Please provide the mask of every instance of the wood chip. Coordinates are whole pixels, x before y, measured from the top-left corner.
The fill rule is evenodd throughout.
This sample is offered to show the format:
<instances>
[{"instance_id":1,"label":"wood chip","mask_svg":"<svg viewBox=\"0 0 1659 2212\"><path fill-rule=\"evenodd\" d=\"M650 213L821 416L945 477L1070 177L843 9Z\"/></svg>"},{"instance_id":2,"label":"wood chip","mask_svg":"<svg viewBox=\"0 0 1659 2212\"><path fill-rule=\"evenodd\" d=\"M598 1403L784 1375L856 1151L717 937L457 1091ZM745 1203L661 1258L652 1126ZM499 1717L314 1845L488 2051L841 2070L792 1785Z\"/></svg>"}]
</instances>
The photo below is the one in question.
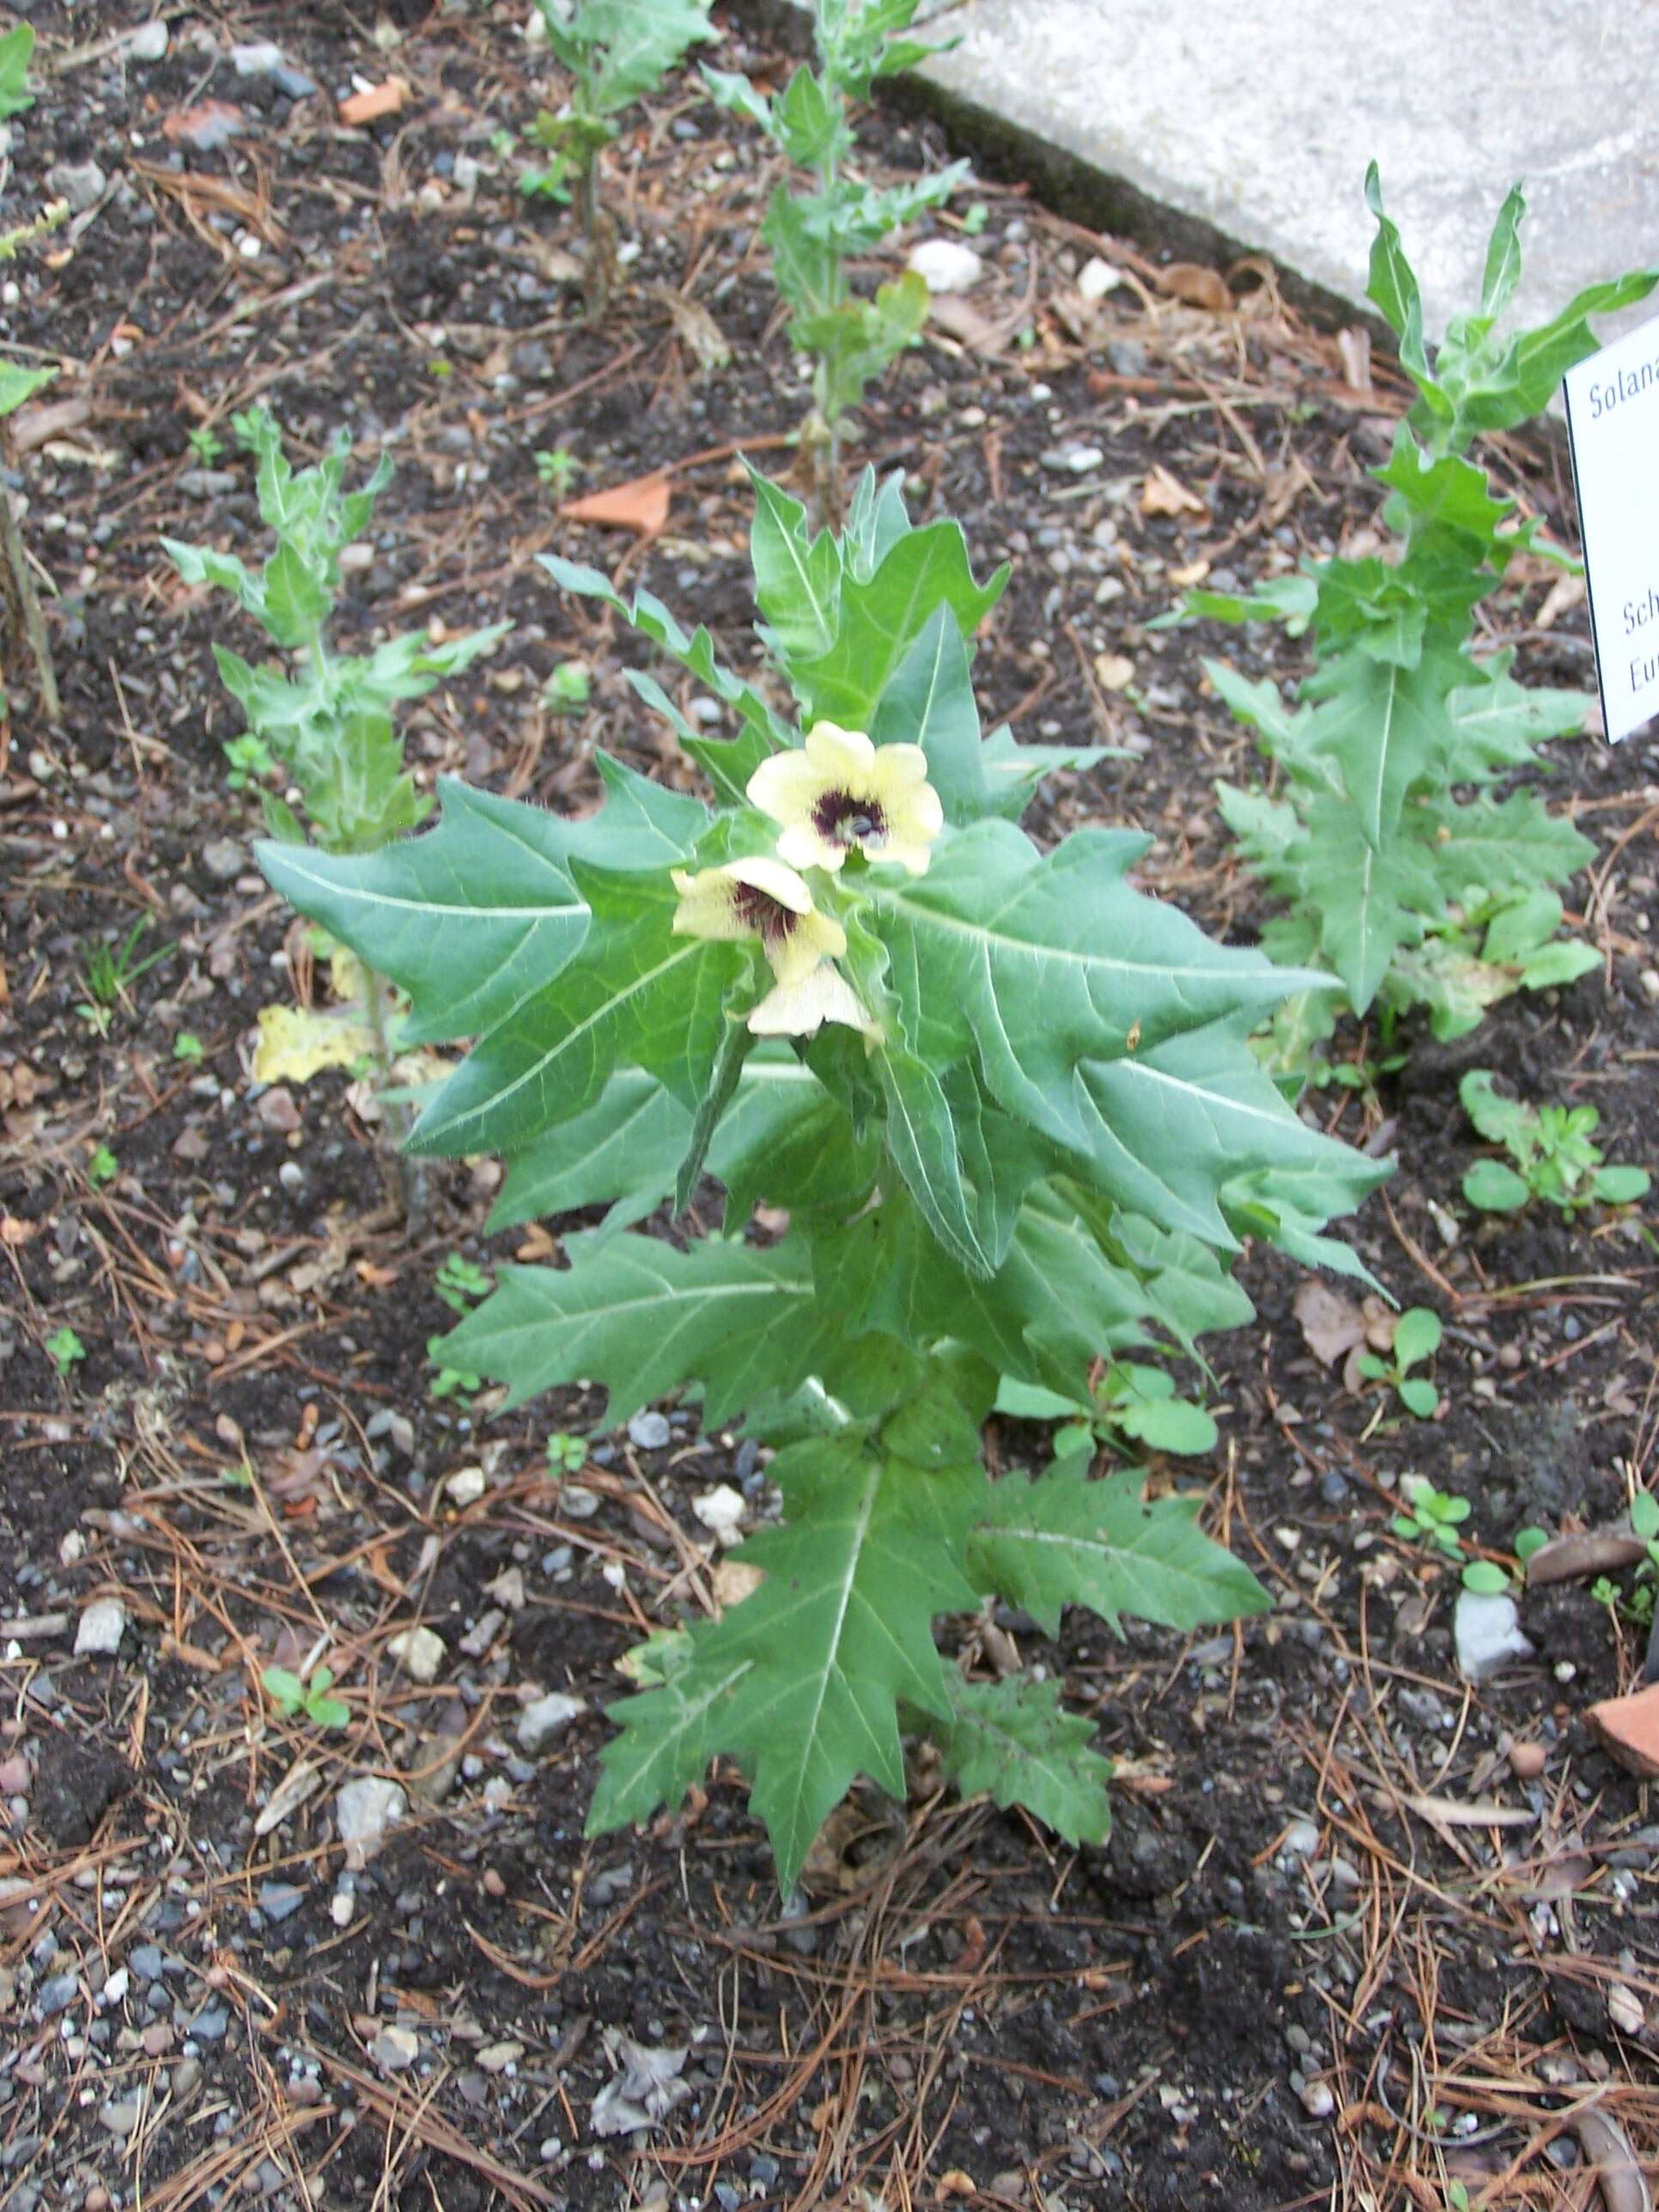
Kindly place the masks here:
<instances>
[{"instance_id":1,"label":"wood chip","mask_svg":"<svg viewBox=\"0 0 1659 2212\"><path fill-rule=\"evenodd\" d=\"M1156 465L1148 475L1139 503L1143 514L1177 517L1186 515L1207 519L1209 510L1205 500L1182 483L1162 465Z\"/></svg>"},{"instance_id":2,"label":"wood chip","mask_svg":"<svg viewBox=\"0 0 1659 2212\"><path fill-rule=\"evenodd\" d=\"M1526 1585L1529 1589L1616 1571L1640 1563L1646 1556L1646 1546L1633 1535L1610 1532L1578 1532L1558 1537L1540 1547L1528 1557L1526 1565Z\"/></svg>"},{"instance_id":3,"label":"wood chip","mask_svg":"<svg viewBox=\"0 0 1659 2212\"><path fill-rule=\"evenodd\" d=\"M1225 281L1215 270L1199 264L1180 262L1152 271L1152 279L1162 292L1187 304L1215 313L1231 313L1235 302Z\"/></svg>"},{"instance_id":4,"label":"wood chip","mask_svg":"<svg viewBox=\"0 0 1659 2212\"><path fill-rule=\"evenodd\" d=\"M1438 1796L1422 1795L1404 1796L1401 1802L1408 1809L1431 1823L1449 1826L1486 1826L1511 1827L1535 1825L1539 1816L1529 1809L1509 1807L1489 1802L1464 1802Z\"/></svg>"}]
</instances>

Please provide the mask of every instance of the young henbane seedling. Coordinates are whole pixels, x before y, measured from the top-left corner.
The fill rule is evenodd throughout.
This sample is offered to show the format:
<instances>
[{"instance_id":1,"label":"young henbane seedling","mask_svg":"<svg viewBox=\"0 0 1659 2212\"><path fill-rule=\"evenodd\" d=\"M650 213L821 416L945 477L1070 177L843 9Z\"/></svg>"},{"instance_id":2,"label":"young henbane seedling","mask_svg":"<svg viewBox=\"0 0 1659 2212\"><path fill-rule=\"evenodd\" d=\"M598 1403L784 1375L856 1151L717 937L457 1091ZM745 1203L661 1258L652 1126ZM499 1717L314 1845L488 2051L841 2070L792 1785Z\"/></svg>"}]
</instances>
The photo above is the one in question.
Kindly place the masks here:
<instances>
[{"instance_id":1,"label":"young henbane seedling","mask_svg":"<svg viewBox=\"0 0 1659 2212\"><path fill-rule=\"evenodd\" d=\"M1262 941L1275 958L1319 963L1337 975L1355 1014L1376 1006L1384 1044L1402 1011L1422 1006L1437 1037L1451 1038L1476 1026L1491 1004L1513 990L1563 984L1598 964L1594 948L1558 936L1564 913L1556 889L1592 857L1591 843L1526 787L1486 795L1534 761L1540 741L1579 732L1590 701L1580 693L1522 686L1511 673L1513 650L1475 653L1474 611L1522 553L1564 560L1466 455L1474 437L1522 423L1543 411L1569 367L1597 348L1589 319L1644 300L1659 280L1652 269L1586 289L1544 325L1512 334L1499 331L1519 274L1523 196L1517 186L1504 202L1491 237L1479 309L1453 319L1437 349L1425 345L1420 293L1371 166L1364 189L1376 223L1368 293L1399 338L1400 362L1419 394L1376 477L1388 492L1379 519L1394 540L1384 556L1322 560L1242 596L1199 591L1186 599L1186 614L1231 623L1267 620L1312 635L1315 663L1293 708L1270 680L1254 684L1221 662L1205 663L1212 684L1278 770L1276 794L1218 785L1219 805L1249 862L1282 911L1267 921Z\"/></svg>"},{"instance_id":2,"label":"young henbane seedling","mask_svg":"<svg viewBox=\"0 0 1659 2212\"><path fill-rule=\"evenodd\" d=\"M672 1393L697 1393L705 1436L736 1419L767 1444L784 1515L735 1554L763 1574L754 1593L663 1650L659 1681L619 1706L588 1822L599 1832L676 1806L722 1753L746 1773L787 1893L821 1823L860 1773L902 1797L905 1729L931 1735L959 1784L1027 1807L1076 1841L1106 1832L1105 1768L1055 1681L971 1682L935 1643L935 1619L1001 1598L1054 1631L1067 1603L1187 1629L1264 1607L1255 1577L1199 1528L1200 1493L1145 1496L1139 1468L1094 1479L1091 1449L992 1480L981 1428L1005 1381L1088 1407L1092 1376L1180 1355L1251 1311L1230 1266L1246 1236L1354 1273L1354 1257L1322 1231L1387 1171L1304 1125L1253 1058L1248 1032L1285 994L1319 982L1217 943L1129 879L1145 837L1089 827L1042 848L1017 826L1042 775L1069 754L981 734L970 678L972 644L1005 580L976 580L957 523L911 524L898 485L866 474L840 537L808 531L804 507L762 478L750 538L769 678L749 684L647 592L629 604L596 571L548 562L563 588L599 600L665 648L732 716L729 734L694 727L651 676L635 688L668 717L702 793L651 781L600 754L605 805L578 820L446 782L437 830L374 855L306 860L273 844L259 855L274 884L406 990L425 1036L471 1040L469 1054L427 1103L410 1142L422 1152L507 1157L492 1227L588 1208L598 1225L560 1228L562 1267L514 1267L441 1346L445 1360L506 1382L510 1404L582 1379L608 1389L610 1425ZM1130 1375L1131 1398L1107 1392L1115 1420L1157 1419L1157 1400Z\"/></svg>"},{"instance_id":3,"label":"young henbane seedling","mask_svg":"<svg viewBox=\"0 0 1659 2212\"><path fill-rule=\"evenodd\" d=\"M757 125L794 166L816 178L815 190L796 192L780 184L769 200L762 234L772 254L775 281L791 310L790 342L813 363L813 407L802 436L813 465L816 518L835 526L842 514L840 454L846 419L869 383L917 337L927 318L929 295L922 276L910 270L864 298L851 292L846 270L853 257L868 253L893 231L942 203L969 172L966 161L884 191L864 183L848 166L854 145L847 112L850 101L867 98L873 82L905 70L939 49L904 37L920 0L813 0L817 67L799 66L781 94L766 97L743 76L703 67L704 82L720 104Z\"/></svg>"},{"instance_id":4,"label":"young henbane seedling","mask_svg":"<svg viewBox=\"0 0 1659 2212\"><path fill-rule=\"evenodd\" d=\"M571 75L571 98L556 113L543 111L531 134L550 159L520 177L520 188L539 195L575 199L586 246L585 290L589 314L601 313L615 278L616 228L599 200L599 155L616 133L615 115L654 90L694 44L710 38L709 0L536 0L551 52Z\"/></svg>"},{"instance_id":5,"label":"young henbane seedling","mask_svg":"<svg viewBox=\"0 0 1659 2212\"><path fill-rule=\"evenodd\" d=\"M1459 1085L1460 1102L1481 1137L1505 1147L1512 1164L1493 1160L1478 1162L1462 1177L1462 1195L1477 1210L1500 1212L1517 1212L1534 1198L1550 1203L1568 1217L1596 1203L1625 1205L1646 1195L1650 1180L1647 1170L1628 1165L1604 1164L1601 1151L1591 1141L1601 1119L1595 1107L1532 1106L1498 1093L1491 1071L1476 1069L1465 1073Z\"/></svg>"},{"instance_id":6,"label":"young henbane seedling","mask_svg":"<svg viewBox=\"0 0 1659 2212\"><path fill-rule=\"evenodd\" d=\"M422 696L492 647L512 625L504 623L439 643L417 632L391 639L364 656L339 653L330 637L344 550L365 533L392 468L384 455L363 486L348 493L344 479L352 440L342 430L320 463L296 472L285 454L281 430L269 411L258 407L231 418L235 436L257 458L259 514L278 542L257 575L237 556L164 538L162 544L185 582L228 590L288 659L290 672L253 665L222 644L213 647L221 679L248 719L250 731L227 747L234 787L280 763L323 852L370 853L419 824L433 804L405 770L392 708ZM350 1063L360 1050L355 1022L341 1022L331 1050L323 1036L326 1018L317 1017L297 1049L278 1009L265 1009L256 1071L263 1080L304 1079L320 1066ZM389 1083L394 1055L394 1015L381 975L355 968L375 1066L383 1087ZM259 790L268 831L283 841L302 846L307 832L286 797ZM389 1186L387 1197L417 1212L419 1192L410 1176ZM387 1102L386 1123L398 1133L403 1108Z\"/></svg>"}]
</instances>

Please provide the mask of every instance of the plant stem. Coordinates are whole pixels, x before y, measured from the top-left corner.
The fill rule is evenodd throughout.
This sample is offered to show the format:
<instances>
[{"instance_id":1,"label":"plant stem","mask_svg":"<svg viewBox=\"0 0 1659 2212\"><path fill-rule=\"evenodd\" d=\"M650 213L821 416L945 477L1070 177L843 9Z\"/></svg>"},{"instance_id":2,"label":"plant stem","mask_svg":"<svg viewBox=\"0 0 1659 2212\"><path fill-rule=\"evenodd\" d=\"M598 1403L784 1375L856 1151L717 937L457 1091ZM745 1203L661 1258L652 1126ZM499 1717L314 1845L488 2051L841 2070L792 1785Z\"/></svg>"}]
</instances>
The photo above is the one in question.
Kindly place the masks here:
<instances>
[{"instance_id":1,"label":"plant stem","mask_svg":"<svg viewBox=\"0 0 1659 2212\"><path fill-rule=\"evenodd\" d=\"M387 1203L395 1206L410 1227L418 1227L424 1219L426 1206L425 1176L422 1164L402 1149L410 1128L407 1109L402 1102L393 1102L385 1096L391 1085L393 1060L386 1023L386 988L380 974L364 963L365 988L381 1094L381 1114L391 1151L380 1148L380 1165Z\"/></svg>"},{"instance_id":2,"label":"plant stem","mask_svg":"<svg viewBox=\"0 0 1659 2212\"><path fill-rule=\"evenodd\" d=\"M63 720L63 711L48 636L28 566L27 555L7 492L0 486L0 550L10 586L8 594L15 602L34 663L42 708L48 720L56 725Z\"/></svg>"}]
</instances>

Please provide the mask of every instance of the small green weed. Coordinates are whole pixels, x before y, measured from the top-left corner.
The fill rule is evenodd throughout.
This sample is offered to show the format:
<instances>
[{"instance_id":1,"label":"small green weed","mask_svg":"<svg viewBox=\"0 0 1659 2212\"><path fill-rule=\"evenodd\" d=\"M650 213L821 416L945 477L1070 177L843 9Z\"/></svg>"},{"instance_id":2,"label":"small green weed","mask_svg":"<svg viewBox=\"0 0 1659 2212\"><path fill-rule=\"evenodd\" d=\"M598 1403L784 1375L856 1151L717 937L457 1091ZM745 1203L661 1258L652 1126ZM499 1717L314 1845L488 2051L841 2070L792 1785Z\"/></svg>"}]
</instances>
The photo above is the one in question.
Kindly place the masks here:
<instances>
[{"instance_id":1,"label":"small green weed","mask_svg":"<svg viewBox=\"0 0 1659 2212\"><path fill-rule=\"evenodd\" d=\"M1390 1525L1393 1533L1404 1540L1426 1543L1450 1559L1462 1559L1463 1548L1460 1530L1473 1511L1469 1500L1440 1492L1428 1478L1409 1474L1403 1479L1400 1488L1407 1510L1393 1517Z\"/></svg>"},{"instance_id":2,"label":"small green weed","mask_svg":"<svg viewBox=\"0 0 1659 2212\"><path fill-rule=\"evenodd\" d=\"M546 1450L550 1470L556 1474L575 1474L580 1472L586 1461L588 1447L585 1437L558 1431L550 1435L546 1442Z\"/></svg>"},{"instance_id":3,"label":"small green weed","mask_svg":"<svg viewBox=\"0 0 1659 2212\"><path fill-rule=\"evenodd\" d=\"M574 660L562 663L553 671L544 687L542 695L544 703L553 711L559 712L587 704L592 690L591 673L585 664Z\"/></svg>"},{"instance_id":4,"label":"small green weed","mask_svg":"<svg viewBox=\"0 0 1659 2212\"><path fill-rule=\"evenodd\" d=\"M1385 1360L1371 1352L1362 1354L1357 1364L1361 1375L1391 1384L1407 1409L1420 1420L1433 1418L1440 1401L1433 1384L1425 1378L1413 1376L1408 1371L1433 1356L1442 1341L1442 1323L1437 1314L1425 1308L1409 1308L1400 1315L1395 1328L1392 1360Z\"/></svg>"},{"instance_id":5,"label":"small green weed","mask_svg":"<svg viewBox=\"0 0 1659 2212\"><path fill-rule=\"evenodd\" d=\"M437 1269L434 1286L438 1297L455 1312L465 1316L475 1304L488 1296L493 1286L493 1279L488 1272L459 1254L452 1251Z\"/></svg>"},{"instance_id":6,"label":"small green weed","mask_svg":"<svg viewBox=\"0 0 1659 2212\"><path fill-rule=\"evenodd\" d=\"M477 1374L450 1367L444 1364L441 1351L445 1340L440 1335L434 1334L428 1340L427 1349L428 1360L439 1371L428 1385L428 1397L435 1402L453 1399L464 1407L470 1407L472 1399L483 1386L483 1377Z\"/></svg>"},{"instance_id":7,"label":"small green weed","mask_svg":"<svg viewBox=\"0 0 1659 2212\"><path fill-rule=\"evenodd\" d=\"M1478 1211L1504 1212L1518 1211L1534 1198L1546 1200L1568 1217L1596 1203L1626 1204L1645 1196L1650 1180L1647 1171L1638 1167L1603 1164L1603 1153L1591 1140L1601 1118L1594 1107L1533 1106L1504 1097L1494 1089L1491 1071L1476 1069L1464 1075L1459 1088L1460 1102L1481 1137L1506 1149L1512 1166L1494 1159L1478 1162L1462 1178L1463 1196Z\"/></svg>"},{"instance_id":8,"label":"small green weed","mask_svg":"<svg viewBox=\"0 0 1659 2212\"><path fill-rule=\"evenodd\" d=\"M226 743L222 748L228 763L226 782L230 789L240 791L252 787L276 775L278 764L262 738L250 732Z\"/></svg>"},{"instance_id":9,"label":"small green weed","mask_svg":"<svg viewBox=\"0 0 1659 2212\"><path fill-rule=\"evenodd\" d=\"M204 424L192 428L188 434L187 441L192 453L201 466L209 467L222 457L226 449L223 442L210 426Z\"/></svg>"},{"instance_id":10,"label":"small green weed","mask_svg":"<svg viewBox=\"0 0 1659 2212\"><path fill-rule=\"evenodd\" d=\"M200 1037L191 1031L181 1030L175 1035L173 1045L173 1057L177 1061L191 1066L201 1066L205 1055L205 1048Z\"/></svg>"},{"instance_id":11,"label":"small green weed","mask_svg":"<svg viewBox=\"0 0 1659 2212\"><path fill-rule=\"evenodd\" d=\"M349 1706L329 1693L336 1679L331 1669L321 1666L304 1679L288 1669L275 1666L265 1668L261 1674L262 1686L283 1719L290 1719L301 1713L316 1726L328 1731L344 1728L351 1718Z\"/></svg>"},{"instance_id":12,"label":"small green weed","mask_svg":"<svg viewBox=\"0 0 1659 2212\"><path fill-rule=\"evenodd\" d=\"M61 1376L66 1376L74 1366L85 1360L87 1354L86 1347L75 1331L65 1324L45 1340L44 1348Z\"/></svg>"},{"instance_id":13,"label":"small green weed","mask_svg":"<svg viewBox=\"0 0 1659 2212\"><path fill-rule=\"evenodd\" d=\"M581 465L568 449L562 447L536 450L533 459L538 481L562 499L568 493L580 471Z\"/></svg>"},{"instance_id":14,"label":"small green weed","mask_svg":"<svg viewBox=\"0 0 1659 2212\"><path fill-rule=\"evenodd\" d=\"M1060 1457L1099 1441L1120 1448L1126 1438L1156 1450L1185 1455L1201 1455L1213 1449L1218 1437L1216 1425L1207 1412L1176 1396L1174 1379L1158 1369L1132 1362L1113 1362L1093 1386L1091 1404L1071 1401L1051 1391L1004 1378L999 1389L995 1410L1018 1418L1063 1420L1068 1425L1056 1431L1052 1444Z\"/></svg>"},{"instance_id":15,"label":"small green weed","mask_svg":"<svg viewBox=\"0 0 1659 2212\"><path fill-rule=\"evenodd\" d=\"M100 1188L113 1180L119 1172L119 1160L107 1145L100 1143L95 1148L88 1163L86 1172L88 1183L95 1189Z\"/></svg>"},{"instance_id":16,"label":"small green weed","mask_svg":"<svg viewBox=\"0 0 1659 2212\"><path fill-rule=\"evenodd\" d=\"M140 975L169 957L173 948L165 945L141 960L136 957L137 945L149 926L149 917L140 917L118 948L106 940L99 940L83 955L82 983L87 996L76 1011L100 1035L106 1035L115 1006L125 1001L129 989Z\"/></svg>"}]
</instances>

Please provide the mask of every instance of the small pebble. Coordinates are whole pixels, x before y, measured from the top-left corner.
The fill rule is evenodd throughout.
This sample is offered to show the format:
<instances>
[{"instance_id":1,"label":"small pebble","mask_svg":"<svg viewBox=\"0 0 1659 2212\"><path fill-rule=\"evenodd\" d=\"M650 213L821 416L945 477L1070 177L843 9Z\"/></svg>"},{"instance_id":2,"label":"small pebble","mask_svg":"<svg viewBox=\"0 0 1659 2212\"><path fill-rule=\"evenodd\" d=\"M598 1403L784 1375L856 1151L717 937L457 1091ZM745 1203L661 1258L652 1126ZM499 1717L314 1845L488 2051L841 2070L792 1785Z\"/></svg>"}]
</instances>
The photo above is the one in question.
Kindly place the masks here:
<instances>
[{"instance_id":1,"label":"small pebble","mask_svg":"<svg viewBox=\"0 0 1659 2212\"><path fill-rule=\"evenodd\" d=\"M644 1450L658 1450L665 1448L671 1441L672 1431L667 1419L659 1412L648 1410L634 1414L627 1424L628 1436L636 1448ZM568 1486L562 1495L562 1503L568 1504L569 1491Z\"/></svg>"},{"instance_id":2,"label":"small pebble","mask_svg":"<svg viewBox=\"0 0 1659 2212\"><path fill-rule=\"evenodd\" d=\"M586 1709L584 1700L557 1692L547 1693L525 1707L519 1718L516 1728L517 1739L522 1749L533 1754L554 1735Z\"/></svg>"},{"instance_id":3,"label":"small pebble","mask_svg":"<svg viewBox=\"0 0 1659 2212\"><path fill-rule=\"evenodd\" d=\"M1547 1753L1542 1745L1530 1741L1516 1741L1510 1746L1508 1755L1511 1769L1516 1778L1524 1780L1535 1779L1543 1773L1547 1762Z\"/></svg>"},{"instance_id":4,"label":"small pebble","mask_svg":"<svg viewBox=\"0 0 1659 2212\"><path fill-rule=\"evenodd\" d=\"M87 1607L80 1617L74 1649L76 1656L112 1656L118 1653L126 1626L126 1611L121 1601L116 1598L100 1599Z\"/></svg>"}]
</instances>

